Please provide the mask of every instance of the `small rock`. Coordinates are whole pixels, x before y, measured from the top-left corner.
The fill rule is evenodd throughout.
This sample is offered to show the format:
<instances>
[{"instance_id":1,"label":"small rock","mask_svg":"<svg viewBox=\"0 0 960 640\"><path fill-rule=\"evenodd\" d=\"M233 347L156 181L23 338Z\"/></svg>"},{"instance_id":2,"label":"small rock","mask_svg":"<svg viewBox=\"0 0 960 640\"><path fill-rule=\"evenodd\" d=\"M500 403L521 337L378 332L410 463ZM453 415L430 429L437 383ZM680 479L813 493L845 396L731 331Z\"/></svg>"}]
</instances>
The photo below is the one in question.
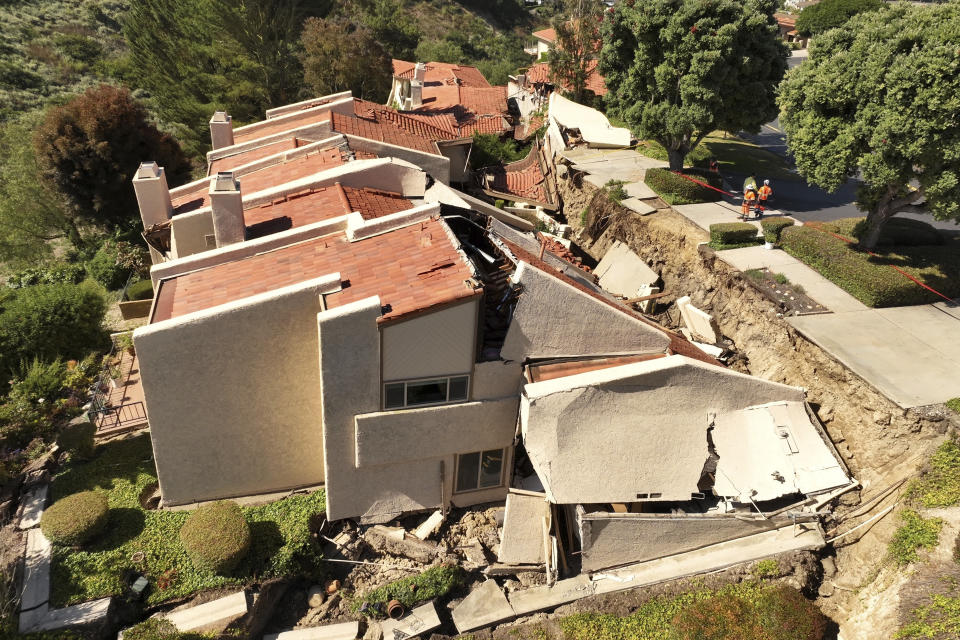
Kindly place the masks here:
<instances>
[{"instance_id":1,"label":"small rock","mask_svg":"<svg viewBox=\"0 0 960 640\"><path fill-rule=\"evenodd\" d=\"M819 588L818 593L821 597L828 598L832 596L835 592L835 588L832 582L826 581L821 584Z\"/></svg>"},{"instance_id":2,"label":"small rock","mask_svg":"<svg viewBox=\"0 0 960 640\"><path fill-rule=\"evenodd\" d=\"M369 620L367 628L362 640L381 640L383 634L381 626L379 622L373 620Z\"/></svg>"},{"instance_id":3,"label":"small rock","mask_svg":"<svg viewBox=\"0 0 960 640\"><path fill-rule=\"evenodd\" d=\"M824 575L827 577L832 577L837 573L837 568L835 562L833 558L828 556L821 559L821 563L823 567Z\"/></svg>"},{"instance_id":4,"label":"small rock","mask_svg":"<svg viewBox=\"0 0 960 640\"><path fill-rule=\"evenodd\" d=\"M875 424L883 426L889 425L891 421L891 417L889 413L884 412L880 411L876 411L873 415L873 420Z\"/></svg>"},{"instance_id":5,"label":"small rock","mask_svg":"<svg viewBox=\"0 0 960 640\"><path fill-rule=\"evenodd\" d=\"M332 595L336 593L340 590L341 586L341 582L338 580L331 580L326 583L325 588L327 594Z\"/></svg>"},{"instance_id":6,"label":"small rock","mask_svg":"<svg viewBox=\"0 0 960 640\"><path fill-rule=\"evenodd\" d=\"M317 608L321 606L326 599L326 593L323 587L316 585L310 588L307 594L307 600L310 608Z\"/></svg>"}]
</instances>

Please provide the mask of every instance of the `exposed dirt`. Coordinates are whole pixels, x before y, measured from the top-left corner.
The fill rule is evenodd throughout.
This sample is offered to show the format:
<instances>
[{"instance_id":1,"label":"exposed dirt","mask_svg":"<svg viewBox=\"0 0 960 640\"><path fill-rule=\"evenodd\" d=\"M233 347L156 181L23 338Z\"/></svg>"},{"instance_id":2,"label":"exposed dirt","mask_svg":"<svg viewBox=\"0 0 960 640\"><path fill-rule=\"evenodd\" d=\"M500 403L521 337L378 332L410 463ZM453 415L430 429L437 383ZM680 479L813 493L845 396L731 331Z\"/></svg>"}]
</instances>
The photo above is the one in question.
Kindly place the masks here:
<instances>
[{"instance_id":1,"label":"exposed dirt","mask_svg":"<svg viewBox=\"0 0 960 640\"><path fill-rule=\"evenodd\" d=\"M817 346L804 339L785 322L777 306L748 283L743 275L715 258L712 252L697 246L708 240L708 234L669 208L641 217L610 202L603 194L585 193L569 179L558 181L562 198L577 208L589 197L589 211L582 223L579 214L568 218L576 233L575 241L591 256L599 260L616 239L626 243L662 277L665 290L674 294L658 301L667 304L684 295L690 295L694 305L714 315L724 336L733 341L739 351L738 369L766 379L807 388L809 400L844 458L864 488L864 499L915 473L950 428L960 427L957 416L939 406L904 411ZM838 586L818 601L829 616L843 621L852 605L853 591L874 579L896 522L888 515L838 542L836 552L837 575L832 581ZM875 514L890 502L882 500L871 510L836 528L842 533ZM844 495L835 513L840 519L858 503L858 493ZM665 313L660 319L676 318L678 314Z\"/></svg>"},{"instance_id":2,"label":"exposed dirt","mask_svg":"<svg viewBox=\"0 0 960 640\"><path fill-rule=\"evenodd\" d=\"M828 312L828 309L805 294L801 286L789 282L782 274L778 274L766 268L745 272L747 281L775 304L784 316L803 315Z\"/></svg>"}]
</instances>

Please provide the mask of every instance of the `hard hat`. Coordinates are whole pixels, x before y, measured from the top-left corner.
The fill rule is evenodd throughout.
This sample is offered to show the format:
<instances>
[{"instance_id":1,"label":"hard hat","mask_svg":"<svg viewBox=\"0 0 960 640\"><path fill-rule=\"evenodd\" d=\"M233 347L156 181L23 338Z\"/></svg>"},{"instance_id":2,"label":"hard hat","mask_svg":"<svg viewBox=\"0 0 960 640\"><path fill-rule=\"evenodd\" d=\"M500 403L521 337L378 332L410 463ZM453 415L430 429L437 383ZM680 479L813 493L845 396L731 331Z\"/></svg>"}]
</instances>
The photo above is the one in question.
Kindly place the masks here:
<instances>
[{"instance_id":1,"label":"hard hat","mask_svg":"<svg viewBox=\"0 0 960 640\"><path fill-rule=\"evenodd\" d=\"M770 184L770 180L769 179L765 179L764 182L765 185L769 185Z\"/></svg>"}]
</instances>

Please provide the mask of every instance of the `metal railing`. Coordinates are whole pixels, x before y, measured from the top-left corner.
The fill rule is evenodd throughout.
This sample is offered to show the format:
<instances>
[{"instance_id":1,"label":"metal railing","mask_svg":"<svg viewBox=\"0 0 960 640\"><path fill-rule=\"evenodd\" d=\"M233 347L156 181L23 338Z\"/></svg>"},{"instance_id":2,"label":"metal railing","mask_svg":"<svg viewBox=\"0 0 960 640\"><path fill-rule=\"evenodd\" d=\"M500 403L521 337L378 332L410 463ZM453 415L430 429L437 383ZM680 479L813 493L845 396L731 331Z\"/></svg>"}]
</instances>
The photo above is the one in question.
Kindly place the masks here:
<instances>
[{"instance_id":1,"label":"metal railing","mask_svg":"<svg viewBox=\"0 0 960 640\"><path fill-rule=\"evenodd\" d=\"M91 406L89 413L92 422L98 425L98 430L112 429L138 423L146 422L147 418L143 401L129 402L116 407L103 406L96 410Z\"/></svg>"}]
</instances>

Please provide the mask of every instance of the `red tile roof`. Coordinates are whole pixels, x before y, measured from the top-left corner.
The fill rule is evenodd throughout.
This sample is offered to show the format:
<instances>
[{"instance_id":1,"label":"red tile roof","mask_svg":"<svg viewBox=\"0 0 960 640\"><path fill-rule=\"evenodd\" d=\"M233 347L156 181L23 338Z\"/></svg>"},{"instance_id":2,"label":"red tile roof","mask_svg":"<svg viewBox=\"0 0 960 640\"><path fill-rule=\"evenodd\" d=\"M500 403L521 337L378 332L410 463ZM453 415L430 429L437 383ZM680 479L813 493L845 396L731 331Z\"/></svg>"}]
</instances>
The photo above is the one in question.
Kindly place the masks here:
<instances>
[{"instance_id":1,"label":"red tile roof","mask_svg":"<svg viewBox=\"0 0 960 640\"><path fill-rule=\"evenodd\" d=\"M297 147L298 142L296 138L292 137L291 138L265 145L246 151L219 158L213 161L208 169L210 175L220 171L229 171L235 168L256 160L264 158L284 151L291 150Z\"/></svg>"},{"instance_id":2,"label":"red tile roof","mask_svg":"<svg viewBox=\"0 0 960 640\"><path fill-rule=\"evenodd\" d=\"M609 368L666 357L666 354L640 354L642 355L617 356L560 362L550 362L542 364L529 365L528 370L531 382L539 382Z\"/></svg>"},{"instance_id":3,"label":"red tile roof","mask_svg":"<svg viewBox=\"0 0 960 640\"><path fill-rule=\"evenodd\" d=\"M321 108L314 111L305 111L292 115L261 121L249 129L234 133L234 143L238 144L301 127L322 122L329 119L330 110Z\"/></svg>"},{"instance_id":4,"label":"red tile roof","mask_svg":"<svg viewBox=\"0 0 960 640\"><path fill-rule=\"evenodd\" d=\"M384 307L383 320L395 319L407 314L478 295L482 291L465 284L472 276L470 269L452 243L440 219L431 219L351 243L342 232L254 256L181 275L162 282L157 297L154 322L181 316L339 271L344 285L343 290L324 296L328 308L334 308L378 294Z\"/></svg>"},{"instance_id":5,"label":"red tile roof","mask_svg":"<svg viewBox=\"0 0 960 640\"><path fill-rule=\"evenodd\" d=\"M556 41L556 31L552 28L535 31L532 35L537 38L552 43Z\"/></svg>"},{"instance_id":6,"label":"red tile roof","mask_svg":"<svg viewBox=\"0 0 960 640\"><path fill-rule=\"evenodd\" d=\"M402 194L367 188L360 188L344 187L343 189L350 211L358 211L364 219L373 219L410 209L412 205L411 201L405 198Z\"/></svg>"},{"instance_id":7,"label":"red tile roof","mask_svg":"<svg viewBox=\"0 0 960 640\"><path fill-rule=\"evenodd\" d=\"M342 164L348 161L350 150L336 147L311 152L307 155L294 158L286 161L280 160L276 163L253 172L238 177L243 194L248 194L293 181ZM187 194L179 195L173 201L175 215L201 208L209 205L209 183L205 180Z\"/></svg>"},{"instance_id":8,"label":"red tile roof","mask_svg":"<svg viewBox=\"0 0 960 640\"><path fill-rule=\"evenodd\" d=\"M773 15L777 21L779 26L783 28L793 29L795 28L796 20L795 18L791 16L786 14L777 13Z\"/></svg>"},{"instance_id":9,"label":"red tile roof","mask_svg":"<svg viewBox=\"0 0 960 640\"><path fill-rule=\"evenodd\" d=\"M599 96L605 95L608 90L603 77L597 70L598 60L590 60L588 66L589 75L586 82L586 88L590 90L595 94ZM548 63L537 63L530 67L525 73L528 81L532 83L545 84L553 84L550 69ZM565 90L569 90L569 87L564 87Z\"/></svg>"},{"instance_id":10,"label":"red tile roof","mask_svg":"<svg viewBox=\"0 0 960 640\"><path fill-rule=\"evenodd\" d=\"M544 185L545 179L540 166L537 150L534 146L524 159L505 165L491 167L485 170L486 176L491 176L486 183L486 188L499 193L515 196L519 199L533 201L539 203L549 203L548 196Z\"/></svg>"}]
</instances>

